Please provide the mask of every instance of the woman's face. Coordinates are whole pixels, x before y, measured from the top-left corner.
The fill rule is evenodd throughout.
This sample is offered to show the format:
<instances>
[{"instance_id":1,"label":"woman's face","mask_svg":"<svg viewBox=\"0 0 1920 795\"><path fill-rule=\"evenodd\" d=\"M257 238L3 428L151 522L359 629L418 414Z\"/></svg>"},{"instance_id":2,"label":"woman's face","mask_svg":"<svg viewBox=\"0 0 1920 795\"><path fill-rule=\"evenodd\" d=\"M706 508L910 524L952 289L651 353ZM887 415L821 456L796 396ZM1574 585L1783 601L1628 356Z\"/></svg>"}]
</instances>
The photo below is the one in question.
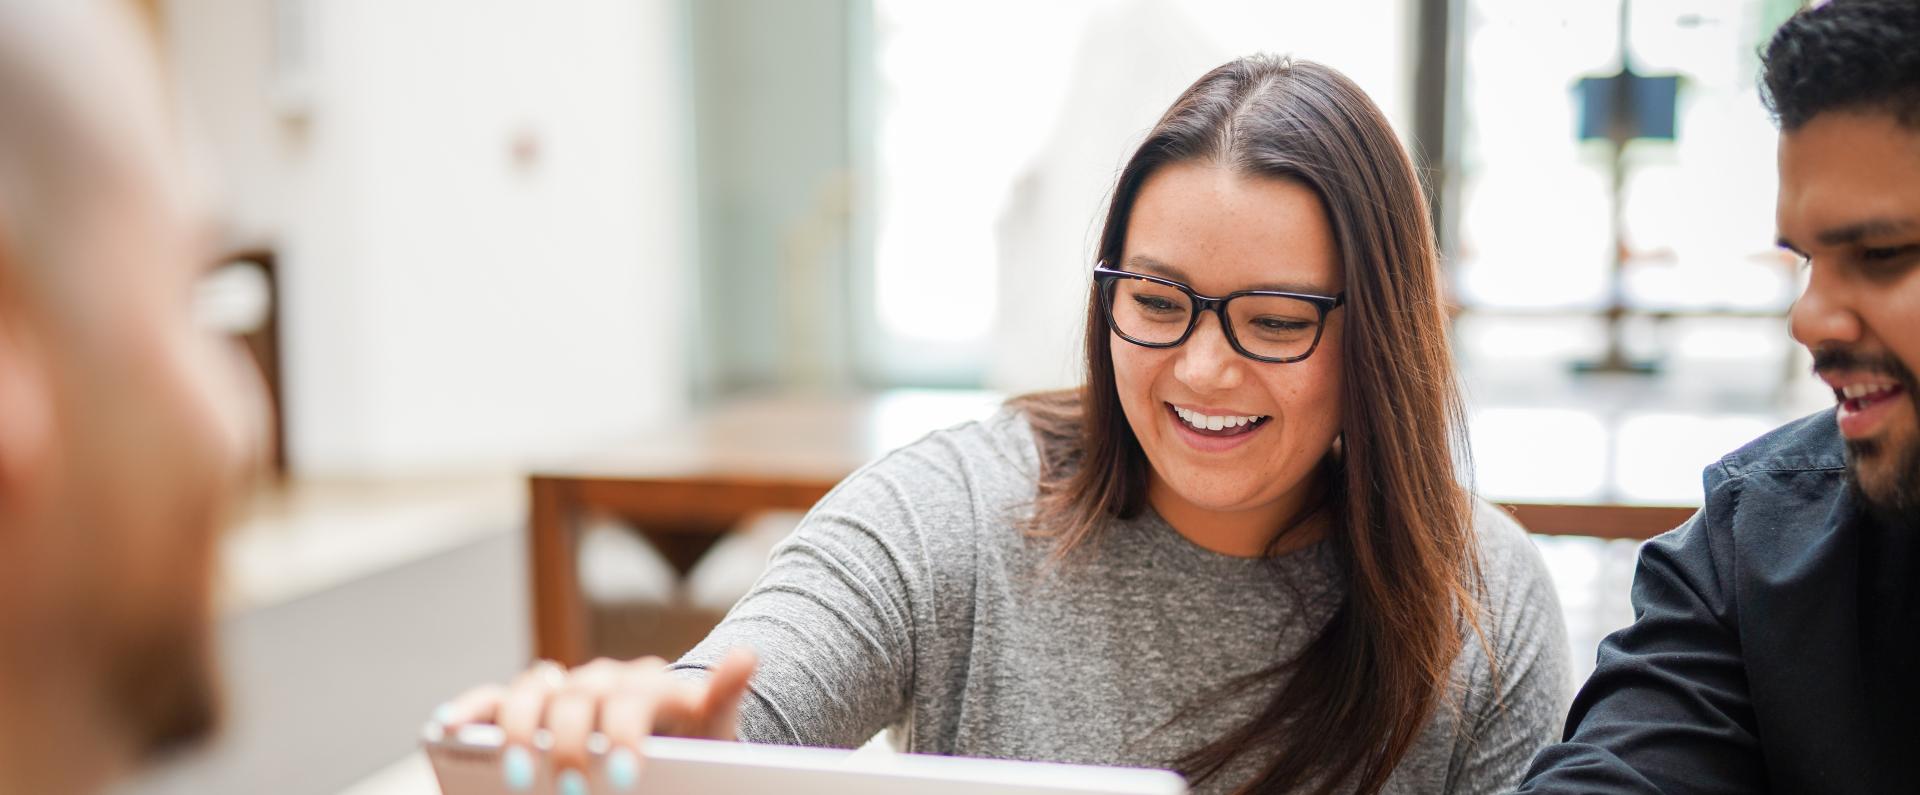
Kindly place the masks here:
<instances>
[{"instance_id":1,"label":"woman's face","mask_svg":"<svg viewBox=\"0 0 1920 795\"><path fill-rule=\"evenodd\" d=\"M1280 364L1257 361L1241 355L1226 340L1215 312L1204 313L1186 342L1174 348L1146 348L1109 333L1116 384L1123 410L1151 465L1155 507L1164 513L1268 513L1284 518L1298 508L1311 485L1309 477L1340 431L1344 308L1329 312L1317 349L1304 361ZM1210 164L1179 163L1162 166L1142 185L1130 216L1122 261L1109 266L1179 281L1202 295L1221 297L1235 291L1265 289L1330 296L1345 289L1337 248L1323 205L1312 190L1294 181L1242 174ZM1231 418L1261 417L1229 431L1197 430L1182 414Z\"/></svg>"}]
</instances>

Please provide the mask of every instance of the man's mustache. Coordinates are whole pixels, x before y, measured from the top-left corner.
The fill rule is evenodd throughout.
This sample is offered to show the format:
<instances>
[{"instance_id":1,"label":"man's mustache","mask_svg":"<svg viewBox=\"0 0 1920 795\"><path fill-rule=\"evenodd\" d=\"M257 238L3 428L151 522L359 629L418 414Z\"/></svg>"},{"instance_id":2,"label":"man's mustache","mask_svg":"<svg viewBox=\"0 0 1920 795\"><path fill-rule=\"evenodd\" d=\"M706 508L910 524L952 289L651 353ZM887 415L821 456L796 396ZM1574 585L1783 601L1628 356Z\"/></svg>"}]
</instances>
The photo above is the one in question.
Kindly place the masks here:
<instances>
[{"instance_id":1,"label":"man's mustache","mask_svg":"<svg viewBox=\"0 0 1920 795\"><path fill-rule=\"evenodd\" d=\"M1891 376L1911 389L1915 383L1913 374L1902 362L1890 354L1863 355L1848 348L1836 346L1823 346L1812 351L1813 357L1812 371L1817 375L1826 375L1835 371L1844 372L1877 373Z\"/></svg>"}]
</instances>

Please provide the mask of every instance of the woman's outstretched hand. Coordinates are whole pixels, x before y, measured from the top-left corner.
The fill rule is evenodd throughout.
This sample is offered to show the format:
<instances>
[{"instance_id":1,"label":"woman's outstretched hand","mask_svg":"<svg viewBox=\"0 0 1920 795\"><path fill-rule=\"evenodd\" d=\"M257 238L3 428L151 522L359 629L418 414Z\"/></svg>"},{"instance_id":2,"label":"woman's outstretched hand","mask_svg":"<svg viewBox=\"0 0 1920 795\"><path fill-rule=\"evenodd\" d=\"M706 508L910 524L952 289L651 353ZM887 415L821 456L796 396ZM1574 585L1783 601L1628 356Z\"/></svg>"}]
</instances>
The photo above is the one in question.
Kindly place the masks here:
<instances>
[{"instance_id":1,"label":"woman's outstretched hand","mask_svg":"<svg viewBox=\"0 0 1920 795\"><path fill-rule=\"evenodd\" d=\"M466 723L494 723L504 731L503 775L509 787L520 791L532 787L534 771L532 750L534 732L544 727L551 735L550 759L561 795L585 795L588 737L597 730L612 743L604 759L606 781L616 789L629 790L637 783L643 761L639 742L649 734L721 740L738 740L740 705L757 661L752 653L737 649L726 656L703 681L669 674L665 662L656 656L625 662L603 658L571 670L546 660L536 664L505 685L485 685L469 691L440 708L434 717L450 734Z\"/></svg>"}]
</instances>

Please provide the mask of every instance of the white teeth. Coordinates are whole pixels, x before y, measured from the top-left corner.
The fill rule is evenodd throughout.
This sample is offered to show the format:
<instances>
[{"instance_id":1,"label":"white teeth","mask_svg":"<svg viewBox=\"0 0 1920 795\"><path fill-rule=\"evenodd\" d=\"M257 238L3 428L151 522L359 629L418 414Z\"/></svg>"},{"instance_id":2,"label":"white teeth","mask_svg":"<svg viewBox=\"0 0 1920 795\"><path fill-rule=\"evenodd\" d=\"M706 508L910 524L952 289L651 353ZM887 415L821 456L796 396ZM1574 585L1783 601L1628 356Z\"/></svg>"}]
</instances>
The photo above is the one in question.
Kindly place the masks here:
<instances>
[{"instance_id":1,"label":"white teeth","mask_svg":"<svg viewBox=\"0 0 1920 795\"><path fill-rule=\"evenodd\" d=\"M1184 421L1195 428L1215 431L1243 426L1260 420L1263 416L1212 416L1175 406L1175 412Z\"/></svg>"},{"instance_id":2,"label":"white teeth","mask_svg":"<svg viewBox=\"0 0 1920 795\"><path fill-rule=\"evenodd\" d=\"M1891 389L1893 384L1855 384L1841 388L1842 396L1847 399L1855 399Z\"/></svg>"}]
</instances>

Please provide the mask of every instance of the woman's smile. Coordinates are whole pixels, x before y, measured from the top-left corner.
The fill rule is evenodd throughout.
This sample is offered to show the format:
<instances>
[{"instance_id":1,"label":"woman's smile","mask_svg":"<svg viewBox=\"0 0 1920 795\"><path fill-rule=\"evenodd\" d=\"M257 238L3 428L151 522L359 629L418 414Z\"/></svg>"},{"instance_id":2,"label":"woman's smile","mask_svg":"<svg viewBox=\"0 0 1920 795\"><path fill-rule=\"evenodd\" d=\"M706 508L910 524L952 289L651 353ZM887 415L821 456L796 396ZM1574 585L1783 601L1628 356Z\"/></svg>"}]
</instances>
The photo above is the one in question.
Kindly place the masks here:
<instances>
[{"instance_id":1,"label":"woman's smile","mask_svg":"<svg viewBox=\"0 0 1920 795\"><path fill-rule=\"evenodd\" d=\"M1163 404L1168 418L1175 428L1175 434L1190 447L1202 453L1220 453L1235 449L1249 442L1271 421L1271 415L1245 414L1183 406L1168 402Z\"/></svg>"}]
</instances>

